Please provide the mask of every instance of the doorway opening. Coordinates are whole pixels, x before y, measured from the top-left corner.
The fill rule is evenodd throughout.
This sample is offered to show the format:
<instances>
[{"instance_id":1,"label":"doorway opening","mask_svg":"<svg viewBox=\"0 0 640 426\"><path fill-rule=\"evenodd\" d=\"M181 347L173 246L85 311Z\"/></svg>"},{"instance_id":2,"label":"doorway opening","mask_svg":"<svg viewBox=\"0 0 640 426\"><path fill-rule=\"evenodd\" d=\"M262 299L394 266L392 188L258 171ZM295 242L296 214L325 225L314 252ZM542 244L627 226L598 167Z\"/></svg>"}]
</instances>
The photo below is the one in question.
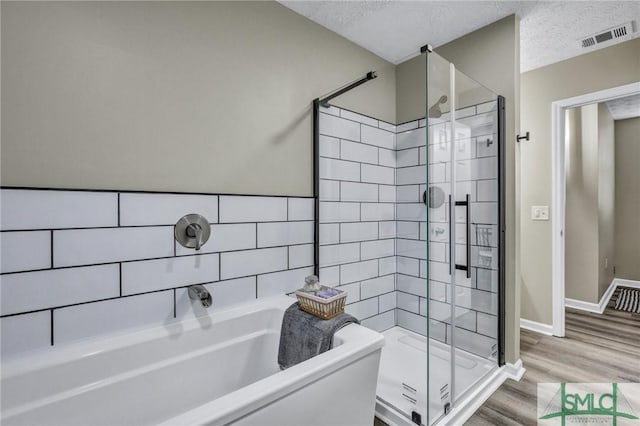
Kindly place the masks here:
<instances>
[{"instance_id":1,"label":"doorway opening","mask_svg":"<svg viewBox=\"0 0 640 426\"><path fill-rule=\"evenodd\" d=\"M565 309L567 305L566 294L566 262L565 258L567 222L567 169L568 165L567 150L567 111L576 108L640 94L640 82L634 83L579 96L556 101L552 103L552 126L553 148L552 158L553 170L553 208L551 213L552 223L552 258L553 318L553 336L565 337ZM581 308L600 309L602 304L606 305L608 299L615 290L616 283L615 280L602 297L603 303L582 305Z\"/></svg>"}]
</instances>

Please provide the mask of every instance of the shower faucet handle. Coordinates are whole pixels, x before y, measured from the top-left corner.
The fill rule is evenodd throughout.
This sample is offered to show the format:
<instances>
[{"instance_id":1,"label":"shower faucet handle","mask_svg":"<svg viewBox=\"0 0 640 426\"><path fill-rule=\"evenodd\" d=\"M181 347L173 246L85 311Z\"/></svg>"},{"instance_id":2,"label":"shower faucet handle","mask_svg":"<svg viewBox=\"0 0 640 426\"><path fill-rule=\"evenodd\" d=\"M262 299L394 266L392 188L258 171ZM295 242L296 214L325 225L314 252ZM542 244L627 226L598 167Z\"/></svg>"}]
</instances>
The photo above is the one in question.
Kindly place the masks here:
<instances>
[{"instance_id":1,"label":"shower faucet handle","mask_svg":"<svg viewBox=\"0 0 640 426\"><path fill-rule=\"evenodd\" d=\"M211 227L206 218L198 214L188 214L179 219L174 228L174 234L176 241L186 248L193 248L198 251L209 239L211 231Z\"/></svg>"},{"instance_id":2,"label":"shower faucet handle","mask_svg":"<svg viewBox=\"0 0 640 426\"><path fill-rule=\"evenodd\" d=\"M203 235L202 227L197 223L190 223L187 227L185 231L187 236L195 239L195 250L200 250L202 242L202 233Z\"/></svg>"}]
</instances>

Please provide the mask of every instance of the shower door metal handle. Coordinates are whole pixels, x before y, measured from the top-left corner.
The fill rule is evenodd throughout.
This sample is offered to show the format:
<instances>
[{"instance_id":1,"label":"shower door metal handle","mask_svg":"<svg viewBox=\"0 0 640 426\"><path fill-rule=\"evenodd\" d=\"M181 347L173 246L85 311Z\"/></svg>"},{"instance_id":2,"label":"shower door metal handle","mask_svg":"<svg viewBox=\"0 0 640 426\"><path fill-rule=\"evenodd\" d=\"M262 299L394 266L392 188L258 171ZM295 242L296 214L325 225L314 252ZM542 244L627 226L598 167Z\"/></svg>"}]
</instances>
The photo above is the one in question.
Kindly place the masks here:
<instances>
[{"instance_id":1,"label":"shower door metal handle","mask_svg":"<svg viewBox=\"0 0 640 426\"><path fill-rule=\"evenodd\" d=\"M449 274L454 276L455 270L454 260L455 242L452 237L454 235L453 231L453 227L455 222L455 208L451 194L448 195L449 215L448 221L449 225L449 233L448 237L449 243Z\"/></svg>"},{"instance_id":2,"label":"shower door metal handle","mask_svg":"<svg viewBox=\"0 0 640 426\"><path fill-rule=\"evenodd\" d=\"M472 267L471 265L472 261L471 246L471 209L470 194L466 194L466 217L467 221L466 225L466 243L467 265L466 277L471 279L471 271Z\"/></svg>"},{"instance_id":3,"label":"shower door metal handle","mask_svg":"<svg viewBox=\"0 0 640 426\"><path fill-rule=\"evenodd\" d=\"M466 198L465 201L456 201L455 206L466 206L466 252L467 262L466 266L456 264L455 267L457 269L466 271L466 277L471 279L471 209L470 194L466 194Z\"/></svg>"}]
</instances>

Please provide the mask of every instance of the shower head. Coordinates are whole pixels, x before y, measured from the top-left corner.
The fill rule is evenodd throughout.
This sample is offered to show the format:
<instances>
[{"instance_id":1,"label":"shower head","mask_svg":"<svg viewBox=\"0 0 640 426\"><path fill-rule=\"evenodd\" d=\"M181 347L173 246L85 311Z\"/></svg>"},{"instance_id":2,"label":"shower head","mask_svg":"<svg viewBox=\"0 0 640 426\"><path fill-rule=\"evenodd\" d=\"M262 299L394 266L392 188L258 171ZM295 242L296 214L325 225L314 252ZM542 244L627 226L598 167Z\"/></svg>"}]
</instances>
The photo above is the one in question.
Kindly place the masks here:
<instances>
[{"instance_id":1,"label":"shower head","mask_svg":"<svg viewBox=\"0 0 640 426\"><path fill-rule=\"evenodd\" d=\"M429 108L428 115L429 118L437 118L441 117L442 113L441 108L440 110L440 105L446 103L448 99L447 95L442 95L434 105Z\"/></svg>"}]
</instances>

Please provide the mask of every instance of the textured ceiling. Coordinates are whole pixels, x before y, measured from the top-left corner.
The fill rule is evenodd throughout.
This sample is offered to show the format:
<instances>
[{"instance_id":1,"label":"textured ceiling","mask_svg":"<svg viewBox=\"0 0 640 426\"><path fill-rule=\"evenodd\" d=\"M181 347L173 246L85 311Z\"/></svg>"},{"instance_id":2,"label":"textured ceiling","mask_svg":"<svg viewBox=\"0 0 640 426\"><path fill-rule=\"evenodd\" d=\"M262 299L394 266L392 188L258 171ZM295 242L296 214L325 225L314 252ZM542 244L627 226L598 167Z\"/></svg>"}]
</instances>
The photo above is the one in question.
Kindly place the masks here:
<instances>
[{"instance_id":1,"label":"textured ceiling","mask_svg":"<svg viewBox=\"0 0 640 426\"><path fill-rule=\"evenodd\" d=\"M521 17L520 29L521 43L521 71L523 72L579 55L596 49L581 49L578 40L588 35L628 21L640 22L640 1L405 1L395 0L323 1L280 0L283 5L318 23L391 62L396 64L416 55L422 45L427 44L437 47L513 13ZM637 27L632 37L640 36Z\"/></svg>"},{"instance_id":2,"label":"textured ceiling","mask_svg":"<svg viewBox=\"0 0 640 426\"><path fill-rule=\"evenodd\" d=\"M631 118L640 117L640 95L635 95L608 101L606 104L614 120L621 120Z\"/></svg>"}]
</instances>

